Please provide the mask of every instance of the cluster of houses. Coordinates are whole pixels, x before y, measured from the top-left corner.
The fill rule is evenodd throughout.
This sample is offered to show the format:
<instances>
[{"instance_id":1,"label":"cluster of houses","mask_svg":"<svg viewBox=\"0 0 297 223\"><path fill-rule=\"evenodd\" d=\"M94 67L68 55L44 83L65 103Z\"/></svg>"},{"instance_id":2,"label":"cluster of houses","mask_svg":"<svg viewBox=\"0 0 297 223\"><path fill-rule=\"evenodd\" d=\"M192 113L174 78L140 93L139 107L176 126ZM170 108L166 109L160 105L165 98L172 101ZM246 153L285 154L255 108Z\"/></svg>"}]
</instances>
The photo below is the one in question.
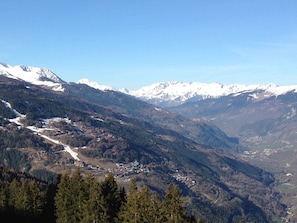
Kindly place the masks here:
<instances>
[{"instance_id":1,"label":"cluster of houses","mask_svg":"<svg viewBox=\"0 0 297 223\"><path fill-rule=\"evenodd\" d=\"M123 163L116 163L116 167L114 168L110 168L105 170L108 172L113 172L116 178L124 178L129 179L129 176L136 174L143 173L147 173L151 170L148 169L150 168L145 165L137 161L133 161L135 162ZM104 170L104 168L97 165L87 164L82 161L75 160L74 165L77 167L87 168L93 170L100 170L100 171Z\"/></svg>"},{"instance_id":2,"label":"cluster of houses","mask_svg":"<svg viewBox=\"0 0 297 223\"><path fill-rule=\"evenodd\" d=\"M177 173L172 176L178 181L182 182L188 186L189 188L194 186L196 185L196 181L190 177L185 175L179 174L181 173Z\"/></svg>"},{"instance_id":3,"label":"cluster of houses","mask_svg":"<svg viewBox=\"0 0 297 223\"><path fill-rule=\"evenodd\" d=\"M114 170L115 176L118 178L124 178L130 175L135 174L143 173L147 173L149 172L149 168L145 165L138 162L139 161L133 161L135 162L123 163L116 163L117 168L115 169Z\"/></svg>"}]
</instances>

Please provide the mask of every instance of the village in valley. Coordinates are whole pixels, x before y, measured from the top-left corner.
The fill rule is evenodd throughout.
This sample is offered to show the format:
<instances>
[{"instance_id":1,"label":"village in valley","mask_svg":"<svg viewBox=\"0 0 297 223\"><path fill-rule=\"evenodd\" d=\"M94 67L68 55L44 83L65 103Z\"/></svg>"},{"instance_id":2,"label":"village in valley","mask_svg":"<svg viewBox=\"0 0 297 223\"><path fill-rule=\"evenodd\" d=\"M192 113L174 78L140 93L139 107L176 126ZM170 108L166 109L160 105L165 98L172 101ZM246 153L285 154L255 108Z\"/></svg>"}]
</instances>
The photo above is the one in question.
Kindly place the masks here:
<instances>
[{"instance_id":1,"label":"village in valley","mask_svg":"<svg viewBox=\"0 0 297 223\"><path fill-rule=\"evenodd\" d=\"M136 174L144 173L148 173L150 172L150 168L146 165L143 164L136 160L132 162L122 163L116 163L113 167L105 168L101 166L89 164L87 164L82 161L75 160L74 165L82 168L86 168L90 170L96 170L100 172L106 172L104 173L112 172L114 175L116 179L120 179L124 181L130 181L132 177Z\"/></svg>"}]
</instances>

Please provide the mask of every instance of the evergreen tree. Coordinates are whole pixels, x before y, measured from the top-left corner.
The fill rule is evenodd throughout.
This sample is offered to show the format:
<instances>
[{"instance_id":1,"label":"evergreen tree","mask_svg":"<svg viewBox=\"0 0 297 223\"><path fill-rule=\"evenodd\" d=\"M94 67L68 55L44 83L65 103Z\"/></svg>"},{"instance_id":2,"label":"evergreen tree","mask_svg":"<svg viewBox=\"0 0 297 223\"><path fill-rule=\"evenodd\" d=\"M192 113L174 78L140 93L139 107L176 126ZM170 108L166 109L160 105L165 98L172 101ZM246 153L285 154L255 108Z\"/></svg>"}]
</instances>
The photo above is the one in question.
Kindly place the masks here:
<instances>
[{"instance_id":1,"label":"evergreen tree","mask_svg":"<svg viewBox=\"0 0 297 223\"><path fill-rule=\"evenodd\" d=\"M19 185L16 179L13 179L9 187L9 197L8 204L10 208L14 211L16 211L14 210L21 206L20 204L21 202L20 203L19 189Z\"/></svg>"},{"instance_id":2,"label":"evergreen tree","mask_svg":"<svg viewBox=\"0 0 297 223\"><path fill-rule=\"evenodd\" d=\"M135 179L134 178L131 182L129 190L129 195L128 195L126 204L122 207L120 215L121 222L126 223L136 223L140 222L139 211L139 204L138 193L139 193Z\"/></svg>"},{"instance_id":3,"label":"evergreen tree","mask_svg":"<svg viewBox=\"0 0 297 223\"><path fill-rule=\"evenodd\" d=\"M19 197L18 201L16 205L17 209L22 211L22 212L30 213L32 209L33 209L31 200L30 196L30 192L29 185L23 180L25 179L21 179L21 181L19 189Z\"/></svg>"},{"instance_id":4,"label":"evergreen tree","mask_svg":"<svg viewBox=\"0 0 297 223\"><path fill-rule=\"evenodd\" d=\"M29 179L21 177L20 179L14 178L8 187L6 187L5 192L6 199L5 203L6 207L3 211L7 214L15 217L15 219L21 219L25 222L25 219L29 221L34 221L38 219L41 215L44 204L44 197L36 181L37 180ZM21 218L24 217L24 219Z\"/></svg>"},{"instance_id":5,"label":"evergreen tree","mask_svg":"<svg viewBox=\"0 0 297 223\"><path fill-rule=\"evenodd\" d=\"M157 193L153 193L155 194L151 195L150 204L148 212L149 216L149 220L150 219L152 220L149 222L156 223L162 223L162 218L160 210L161 210L161 202L159 197Z\"/></svg>"},{"instance_id":6,"label":"evergreen tree","mask_svg":"<svg viewBox=\"0 0 297 223\"><path fill-rule=\"evenodd\" d=\"M127 201L127 194L125 188L126 187L121 187L120 189L120 193L121 207L123 204L124 206Z\"/></svg>"},{"instance_id":7,"label":"evergreen tree","mask_svg":"<svg viewBox=\"0 0 297 223\"><path fill-rule=\"evenodd\" d=\"M104 205L106 209L107 215L107 222L113 223L117 221L118 215L122 204L120 194L117 183L116 182L112 173L109 173L105 180L101 185L102 193L104 200Z\"/></svg>"},{"instance_id":8,"label":"evergreen tree","mask_svg":"<svg viewBox=\"0 0 297 223\"><path fill-rule=\"evenodd\" d=\"M8 198L9 189L7 185L3 184L4 185L0 185L0 210L4 210L7 209L8 205L8 201L9 197Z\"/></svg>"},{"instance_id":9,"label":"evergreen tree","mask_svg":"<svg viewBox=\"0 0 297 223\"><path fill-rule=\"evenodd\" d=\"M166 193L162 202L162 214L163 222L178 223L182 222L186 222L187 220L186 212L182 205L183 203L181 199L181 195L179 191L177 186L175 186L171 183L168 187Z\"/></svg>"},{"instance_id":10,"label":"evergreen tree","mask_svg":"<svg viewBox=\"0 0 297 223\"><path fill-rule=\"evenodd\" d=\"M147 186L146 186L142 188L141 191L138 192L138 200L139 205L138 209L140 222L153 222L151 216L152 214L148 211L152 210L150 209L151 201L151 195L149 190Z\"/></svg>"},{"instance_id":11,"label":"evergreen tree","mask_svg":"<svg viewBox=\"0 0 297 223\"><path fill-rule=\"evenodd\" d=\"M134 178L131 183L128 196L126 205L122 208L121 213L121 222L128 223L157 223L162 222L158 213L159 212L160 202L158 196L154 194L153 196L147 186L143 187L140 191L137 188L136 182Z\"/></svg>"},{"instance_id":12,"label":"evergreen tree","mask_svg":"<svg viewBox=\"0 0 297 223\"><path fill-rule=\"evenodd\" d=\"M85 188L85 182L82 176L79 168L75 170L71 178L70 179L70 186L69 190L71 198L72 203L71 207L72 215L73 222L81 222L81 221L83 217L83 205L84 203L87 198L87 194Z\"/></svg>"},{"instance_id":13,"label":"evergreen tree","mask_svg":"<svg viewBox=\"0 0 297 223\"><path fill-rule=\"evenodd\" d=\"M43 223L53 223L56 221L55 214L55 196L57 192L57 185L55 184L49 184L46 190L45 195L45 204L43 209L42 220L43 218Z\"/></svg>"},{"instance_id":14,"label":"evergreen tree","mask_svg":"<svg viewBox=\"0 0 297 223\"><path fill-rule=\"evenodd\" d=\"M73 210L71 210L71 206L73 205L71 198L70 189L70 179L69 175L67 173L63 174L62 174L60 182L58 185L57 193L56 193L55 197L56 217L57 217L56 222L59 223L72 223L71 215L73 214Z\"/></svg>"},{"instance_id":15,"label":"evergreen tree","mask_svg":"<svg viewBox=\"0 0 297 223\"><path fill-rule=\"evenodd\" d=\"M90 175L90 176L87 177L86 182L86 189L88 193L88 199L84 201L83 208L83 218L81 222L84 223L90 223L88 222L97 223L106 223L107 221L107 216L106 209L104 205L104 199L102 193L101 188L99 184L94 178L94 177Z\"/></svg>"},{"instance_id":16,"label":"evergreen tree","mask_svg":"<svg viewBox=\"0 0 297 223\"><path fill-rule=\"evenodd\" d=\"M41 192L35 180L32 180L28 182L24 182L22 183L26 185L25 186L21 185L24 187L25 198L26 198L24 205L24 209L28 212L27 213L33 216L38 216L42 213L42 209L44 205L44 200L42 196Z\"/></svg>"}]
</instances>

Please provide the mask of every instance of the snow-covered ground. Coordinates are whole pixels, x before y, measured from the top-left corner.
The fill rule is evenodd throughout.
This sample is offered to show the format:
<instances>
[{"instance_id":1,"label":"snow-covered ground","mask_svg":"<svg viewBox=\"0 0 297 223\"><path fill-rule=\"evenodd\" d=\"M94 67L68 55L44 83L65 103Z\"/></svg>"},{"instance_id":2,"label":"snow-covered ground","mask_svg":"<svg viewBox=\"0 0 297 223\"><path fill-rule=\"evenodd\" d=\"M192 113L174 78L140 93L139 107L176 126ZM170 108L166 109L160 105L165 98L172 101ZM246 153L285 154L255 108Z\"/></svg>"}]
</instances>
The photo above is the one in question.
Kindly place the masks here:
<instances>
[{"instance_id":1,"label":"snow-covered ground","mask_svg":"<svg viewBox=\"0 0 297 223\"><path fill-rule=\"evenodd\" d=\"M11 104L3 100L1 100L2 103L13 112L16 116L16 118L10 119L9 120L9 121L14 123L17 124L17 125L22 127L22 125L20 121L21 119L25 117L26 116L22 114L17 111L11 107Z\"/></svg>"},{"instance_id":2,"label":"snow-covered ground","mask_svg":"<svg viewBox=\"0 0 297 223\"><path fill-rule=\"evenodd\" d=\"M58 145L62 145L65 151L69 153L72 157L74 159L79 161L80 160L78 157L78 153L74 151L71 147L63 143L58 140L53 139L43 134L42 133L46 130L53 130L43 126L42 128L38 128L34 126L27 126L26 128L32 131L38 135ZM17 111L11 107L11 104L3 100L1 100L2 104L3 102L5 106L9 108L15 113L16 117L17 118L11 119L8 120L18 125L19 127L23 127L22 123L19 121L23 118L25 118L25 115L22 114ZM54 118L52 119L46 119L45 122L46 123L50 122L51 120L54 121L60 120L63 118ZM67 118L65 118L66 123L71 121Z\"/></svg>"},{"instance_id":3,"label":"snow-covered ground","mask_svg":"<svg viewBox=\"0 0 297 223\"><path fill-rule=\"evenodd\" d=\"M48 140L49 141L58 145L62 145L65 151L69 153L72 157L74 159L79 161L80 159L78 157L78 153L74 151L71 147L63 143L58 140L53 139L47 136L42 134L42 133L44 130L48 130L47 128L43 129L45 128L37 128L34 126L28 126L27 128L34 132L40 136Z\"/></svg>"},{"instance_id":4,"label":"snow-covered ground","mask_svg":"<svg viewBox=\"0 0 297 223\"><path fill-rule=\"evenodd\" d=\"M53 139L41 133L45 130L49 130L46 128L37 128L34 126L28 126L27 128L34 132L38 135L48 140L49 141L58 145L62 145L65 151L69 153L72 157L74 159L79 161L80 159L78 157L78 153L74 151L71 147L63 143L58 140Z\"/></svg>"},{"instance_id":5,"label":"snow-covered ground","mask_svg":"<svg viewBox=\"0 0 297 223\"><path fill-rule=\"evenodd\" d=\"M64 144L58 140L53 139L47 136L40 133L41 132L44 130L37 129L31 128L34 126L28 126L30 127L26 127L32 130L33 131L39 132L37 134L42 137L48 140L49 141L58 145L62 145L65 151L69 153L72 157L74 159L79 161L80 159L78 157L78 153L74 151L71 147L65 144Z\"/></svg>"}]
</instances>

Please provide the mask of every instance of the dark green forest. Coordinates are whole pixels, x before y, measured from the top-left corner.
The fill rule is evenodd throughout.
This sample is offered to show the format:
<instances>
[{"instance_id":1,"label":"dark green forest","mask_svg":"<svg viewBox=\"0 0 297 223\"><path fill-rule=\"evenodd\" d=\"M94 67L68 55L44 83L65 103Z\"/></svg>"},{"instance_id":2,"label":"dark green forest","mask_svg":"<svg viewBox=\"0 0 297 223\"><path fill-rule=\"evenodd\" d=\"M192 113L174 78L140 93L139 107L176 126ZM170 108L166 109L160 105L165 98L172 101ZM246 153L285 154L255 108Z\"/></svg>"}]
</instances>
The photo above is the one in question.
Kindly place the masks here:
<instances>
[{"instance_id":1,"label":"dark green forest","mask_svg":"<svg viewBox=\"0 0 297 223\"><path fill-rule=\"evenodd\" d=\"M47 183L24 173L20 173L13 170L1 167L0 170L0 213L1 219L7 219L7 222L27 222L62 223L69 222L73 223L77 222L84 223L118 223L123 222L127 223L132 222L138 223L143 222L159 223L170 222L197 222L194 218L189 216L184 208L181 194L177 186L173 184L169 184L165 193L162 197L156 193L154 193L147 187L138 188L135 179L131 180L128 193L125 188L118 185L112 173L107 176L103 182L99 182L91 175L83 177L79 169L78 169L71 175L64 173L58 177L57 183Z\"/></svg>"}]
</instances>

